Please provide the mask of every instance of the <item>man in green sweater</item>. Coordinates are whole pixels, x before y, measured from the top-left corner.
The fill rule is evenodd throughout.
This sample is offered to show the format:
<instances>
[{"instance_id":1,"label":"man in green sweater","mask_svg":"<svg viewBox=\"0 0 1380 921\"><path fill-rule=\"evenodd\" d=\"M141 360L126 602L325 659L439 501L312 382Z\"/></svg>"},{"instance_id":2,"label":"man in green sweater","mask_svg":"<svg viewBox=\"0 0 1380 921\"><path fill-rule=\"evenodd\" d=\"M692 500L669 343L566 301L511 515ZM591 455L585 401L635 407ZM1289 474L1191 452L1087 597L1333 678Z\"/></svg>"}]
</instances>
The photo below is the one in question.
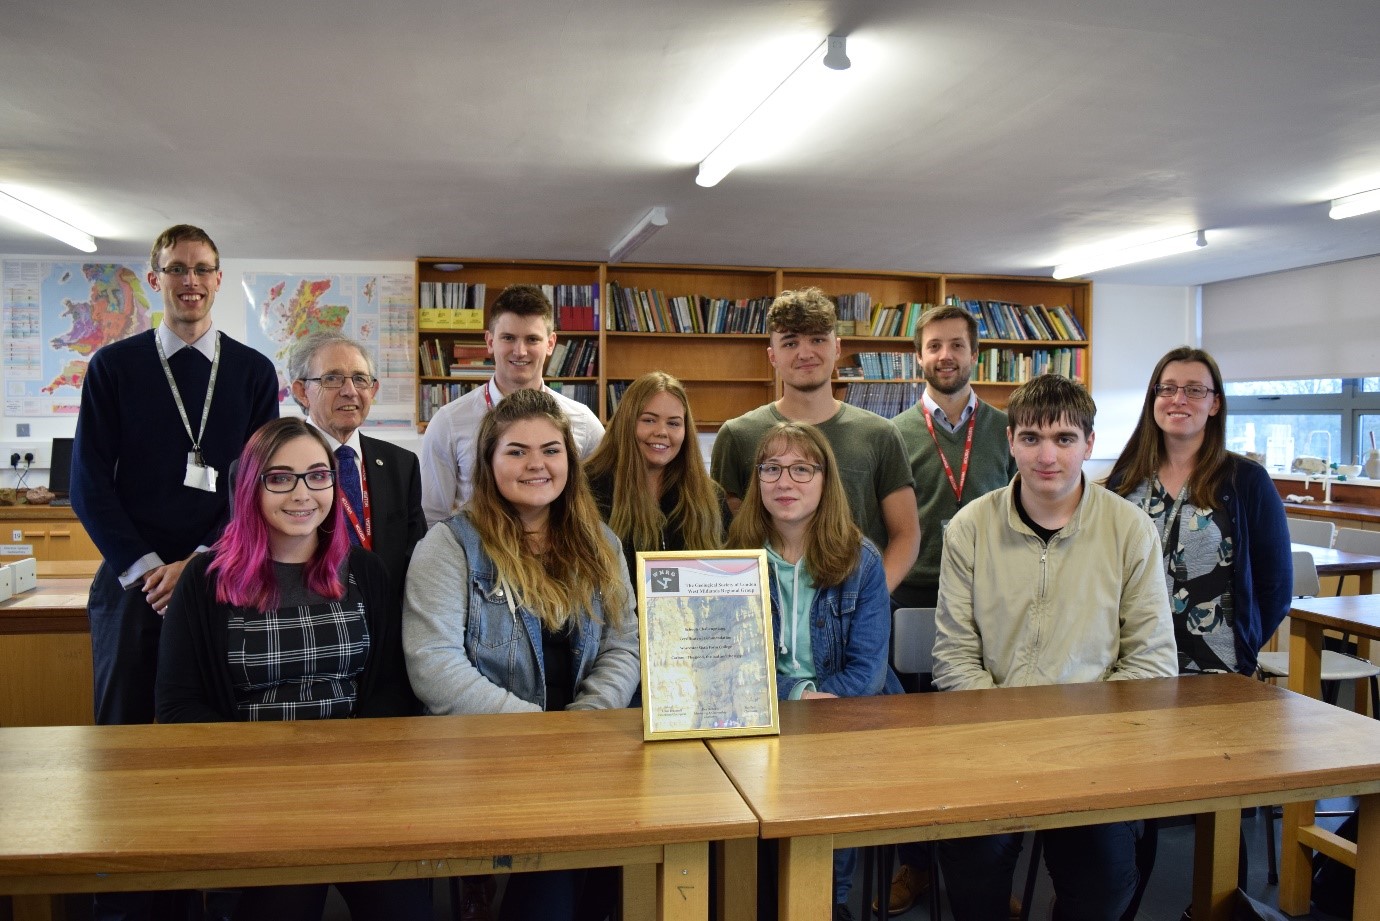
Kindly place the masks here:
<instances>
[{"instance_id":1,"label":"man in green sweater","mask_svg":"<svg viewBox=\"0 0 1380 921\"><path fill-rule=\"evenodd\" d=\"M969 381L977 362L979 337L977 321L965 308L945 304L923 314L915 332L915 347L926 385L920 400L892 420L900 431L915 482L922 541L918 559L891 596L896 607L936 607L943 530L960 506L1008 484L1017 470L1007 441L1007 414L978 399ZM928 854L920 845L903 845L898 851L900 866L892 882L888 910L892 916L907 912L932 883Z\"/></svg>"}]
</instances>

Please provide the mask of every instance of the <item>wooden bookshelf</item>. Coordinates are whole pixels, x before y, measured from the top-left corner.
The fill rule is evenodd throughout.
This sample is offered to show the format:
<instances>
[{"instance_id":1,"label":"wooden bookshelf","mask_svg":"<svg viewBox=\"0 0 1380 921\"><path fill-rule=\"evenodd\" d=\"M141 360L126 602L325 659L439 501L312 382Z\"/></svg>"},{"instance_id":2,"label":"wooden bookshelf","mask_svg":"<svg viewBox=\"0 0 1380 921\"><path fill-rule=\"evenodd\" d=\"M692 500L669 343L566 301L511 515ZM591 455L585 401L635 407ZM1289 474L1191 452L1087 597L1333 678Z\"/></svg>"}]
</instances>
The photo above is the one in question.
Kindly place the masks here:
<instances>
[{"instance_id":1,"label":"wooden bookshelf","mask_svg":"<svg viewBox=\"0 0 1380 921\"><path fill-rule=\"evenodd\" d=\"M765 326L744 304L763 305L782 290L813 286L845 301L862 294L872 309L941 304L947 299L1067 308L1086 333L1078 340L1025 339L985 337L980 347L1027 358L1042 350L1081 349L1082 381L1091 387L1091 283L1015 276L988 276L828 269L571 262L428 257L417 260L417 285L451 281L484 285L485 323L493 300L509 283L597 286L598 329L574 331L558 329L558 343L590 342L598 352L593 375L546 376L551 385L591 385L595 392L587 402L606 422L613 408L611 392L647 371L661 369L679 378L688 389L699 428L707 430L779 396L779 385L767 359ZM853 386L868 386L898 410L917 399L921 385L910 328L918 307L906 318L903 308L901 335L872 335L874 313L841 335L840 368L855 364L859 355L899 353L893 364L906 365L906 373L896 379L837 379L834 393L845 400ZM730 301L759 321L748 332L706 332L705 323ZM448 351L457 343L483 344L483 332L420 327L418 349L429 341ZM975 373L973 384L984 400L1003 407L1018 381L981 379ZM427 389L477 383L443 375L418 376L419 419L425 418ZM458 263L463 267L450 272L435 268L439 263ZM629 319L626 310L630 298L636 303L637 319Z\"/></svg>"}]
</instances>

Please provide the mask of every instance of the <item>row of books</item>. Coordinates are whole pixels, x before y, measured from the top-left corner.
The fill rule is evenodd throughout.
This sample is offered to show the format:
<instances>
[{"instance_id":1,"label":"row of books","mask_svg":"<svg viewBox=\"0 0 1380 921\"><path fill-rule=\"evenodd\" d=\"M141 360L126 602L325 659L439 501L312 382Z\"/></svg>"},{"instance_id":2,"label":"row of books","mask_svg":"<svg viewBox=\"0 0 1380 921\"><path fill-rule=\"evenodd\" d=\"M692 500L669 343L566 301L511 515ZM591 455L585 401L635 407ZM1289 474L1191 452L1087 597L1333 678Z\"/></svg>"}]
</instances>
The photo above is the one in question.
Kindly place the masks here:
<instances>
[{"instance_id":1,"label":"row of books","mask_svg":"<svg viewBox=\"0 0 1380 921\"><path fill-rule=\"evenodd\" d=\"M980 337L1013 340L1049 340L1086 341L1085 329L1067 306L1022 305L997 301L962 300L950 296L948 303L966 308L978 322Z\"/></svg>"},{"instance_id":2,"label":"row of books","mask_svg":"<svg viewBox=\"0 0 1380 921\"><path fill-rule=\"evenodd\" d=\"M979 360L973 376L974 382L1000 382L1023 383L1040 374L1053 373L1072 378L1086 380L1087 349L1080 348L1038 349L1025 353L1006 348L993 348L979 351Z\"/></svg>"},{"instance_id":3,"label":"row of books","mask_svg":"<svg viewBox=\"0 0 1380 921\"><path fill-rule=\"evenodd\" d=\"M484 382L473 382L443 383L424 383L419 386L418 415L419 422L428 423L440 407L482 385Z\"/></svg>"},{"instance_id":4,"label":"row of books","mask_svg":"<svg viewBox=\"0 0 1380 921\"><path fill-rule=\"evenodd\" d=\"M598 285L561 285L541 285L541 287L554 306L556 329L566 331L598 331L600 315Z\"/></svg>"},{"instance_id":5,"label":"row of books","mask_svg":"<svg viewBox=\"0 0 1380 921\"><path fill-rule=\"evenodd\" d=\"M874 313L870 294L866 292L860 292L853 294L842 294L831 297L835 304L837 318L841 321L851 321L855 323L861 328L868 328L873 321Z\"/></svg>"},{"instance_id":6,"label":"row of books","mask_svg":"<svg viewBox=\"0 0 1380 921\"><path fill-rule=\"evenodd\" d=\"M609 282L608 298L612 330L630 332L728 333L766 334L766 312L773 298L767 297L737 300L694 295L667 297L664 292L653 289L644 290L621 286L616 282Z\"/></svg>"},{"instance_id":7,"label":"row of books","mask_svg":"<svg viewBox=\"0 0 1380 921\"><path fill-rule=\"evenodd\" d=\"M462 282L419 282L418 309L484 309L486 285L482 283L469 284Z\"/></svg>"},{"instance_id":8,"label":"row of books","mask_svg":"<svg viewBox=\"0 0 1380 921\"><path fill-rule=\"evenodd\" d=\"M598 351L598 342L596 338L583 337L575 339L560 339L548 359L546 375L552 377L592 377L597 375Z\"/></svg>"},{"instance_id":9,"label":"row of books","mask_svg":"<svg viewBox=\"0 0 1380 921\"><path fill-rule=\"evenodd\" d=\"M879 306L873 313L870 325L870 336L913 337L920 318L924 312L930 309L933 305L925 303L911 303L892 306ZM862 331L855 331L861 336Z\"/></svg>"},{"instance_id":10,"label":"row of books","mask_svg":"<svg viewBox=\"0 0 1380 921\"><path fill-rule=\"evenodd\" d=\"M903 380L914 379L921 376L915 352L856 352L852 357L854 364L839 367L838 373L841 379L886 380Z\"/></svg>"},{"instance_id":11,"label":"row of books","mask_svg":"<svg viewBox=\"0 0 1380 921\"><path fill-rule=\"evenodd\" d=\"M912 383L851 383L847 385L843 398L845 402L891 419L916 402L920 393L919 385Z\"/></svg>"},{"instance_id":12,"label":"row of books","mask_svg":"<svg viewBox=\"0 0 1380 921\"><path fill-rule=\"evenodd\" d=\"M555 381L548 381L547 386L567 397L582 403L588 407L597 415L599 411L598 402L598 388L596 383L578 383Z\"/></svg>"}]
</instances>

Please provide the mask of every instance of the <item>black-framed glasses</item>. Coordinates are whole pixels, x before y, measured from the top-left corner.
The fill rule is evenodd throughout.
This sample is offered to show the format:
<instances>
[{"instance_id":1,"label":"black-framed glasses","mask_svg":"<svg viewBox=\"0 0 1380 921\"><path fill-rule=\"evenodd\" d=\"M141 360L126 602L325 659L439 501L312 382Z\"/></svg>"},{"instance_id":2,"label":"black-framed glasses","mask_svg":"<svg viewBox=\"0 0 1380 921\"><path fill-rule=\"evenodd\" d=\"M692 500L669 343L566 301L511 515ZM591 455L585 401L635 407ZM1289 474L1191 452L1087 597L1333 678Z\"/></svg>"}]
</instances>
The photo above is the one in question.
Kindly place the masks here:
<instances>
[{"instance_id":1,"label":"black-framed glasses","mask_svg":"<svg viewBox=\"0 0 1380 921\"><path fill-rule=\"evenodd\" d=\"M771 483L777 482L781 477L783 471L788 471L791 479L798 483L808 483L823 469L823 465L801 463L784 466L779 464L768 463L757 465L759 479L764 482Z\"/></svg>"},{"instance_id":2,"label":"black-framed glasses","mask_svg":"<svg viewBox=\"0 0 1380 921\"><path fill-rule=\"evenodd\" d=\"M207 265L201 264L191 267L180 264L173 264L156 269L159 273L181 278L193 273L197 278L207 278L220 271L219 265Z\"/></svg>"},{"instance_id":3,"label":"black-framed glasses","mask_svg":"<svg viewBox=\"0 0 1380 921\"><path fill-rule=\"evenodd\" d=\"M274 471L260 475L260 480L267 491L275 493L289 493L295 490L299 480L305 483L309 490L319 491L331 488L335 485L336 476L334 471L326 468L319 468L300 473L285 471Z\"/></svg>"},{"instance_id":4,"label":"black-framed glasses","mask_svg":"<svg viewBox=\"0 0 1380 921\"><path fill-rule=\"evenodd\" d=\"M1200 384L1177 385L1173 384L1158 384L1153 388L1153 392L1160 397L1173 399L1181 389L1185 394L1189 400L1201 400L1217 392L1213 389Z\"/></svg>"},{"instance_id":5,"label":"black-framed glasses","mask_svg":"<svg viewBox=\"0 0 1380 921\"><path fill-rule=\"evenodd\" d=\"M317 382L323 389L341 389L347 379L352 382L356 389L363 390L371 388L376 379L371 375L359 373L360 374L345 375L337 373L329 373L314 377L301 378L305 382Z\"/></svg>"}]
</instances>

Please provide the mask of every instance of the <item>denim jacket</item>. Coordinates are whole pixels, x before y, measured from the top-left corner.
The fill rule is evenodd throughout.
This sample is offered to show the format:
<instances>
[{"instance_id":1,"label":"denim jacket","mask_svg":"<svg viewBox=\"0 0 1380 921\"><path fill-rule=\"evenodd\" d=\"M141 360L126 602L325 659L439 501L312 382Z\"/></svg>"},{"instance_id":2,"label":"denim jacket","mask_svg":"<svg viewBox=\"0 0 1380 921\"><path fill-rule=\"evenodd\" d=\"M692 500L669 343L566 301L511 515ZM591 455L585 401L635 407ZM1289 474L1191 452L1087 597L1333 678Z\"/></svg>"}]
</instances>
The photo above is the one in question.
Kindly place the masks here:
<instances>
[{"instance_id":1,"label":"denim jacket","mask_svg":"<svg viewBox=\"0 0 1380 921\"><path fill-rule=\"evenodd\" d=\"M902 688L888 661L891 624L891 608L880 554L872 542L864 538L859 564L840 585L817 591L810 612L810 635L816 689L842 697L867 696L885 693L902 693ZM769 565L773 635L779 636L782 629L775 569ZM778 676L778 698L789 699L799 680Z\"/></svg>"},{"instance_id":2,"label":"denim jacket","mask_svg":"<svg viewBox=\"0 0 1380 921\"><path fill-rule=\"evenodd\" d=\"M430 714L507 712L545 710L545 675L541 621L513 599L481 546L478 534L464 511L431 530L417 548L409 571L404 606L404 647L413 688ZM573 624L571 643L574 660L575 698L569 709L625 708L639 682L637 621L630 587L625 580L626 602L620 628L612 631L603 623L602 598L596 596L594 617L580 616ZM617 548L617 539L605 528L606 537ZM625 567L618 570L626 580Z\"/></svg>"}]
</instances>

